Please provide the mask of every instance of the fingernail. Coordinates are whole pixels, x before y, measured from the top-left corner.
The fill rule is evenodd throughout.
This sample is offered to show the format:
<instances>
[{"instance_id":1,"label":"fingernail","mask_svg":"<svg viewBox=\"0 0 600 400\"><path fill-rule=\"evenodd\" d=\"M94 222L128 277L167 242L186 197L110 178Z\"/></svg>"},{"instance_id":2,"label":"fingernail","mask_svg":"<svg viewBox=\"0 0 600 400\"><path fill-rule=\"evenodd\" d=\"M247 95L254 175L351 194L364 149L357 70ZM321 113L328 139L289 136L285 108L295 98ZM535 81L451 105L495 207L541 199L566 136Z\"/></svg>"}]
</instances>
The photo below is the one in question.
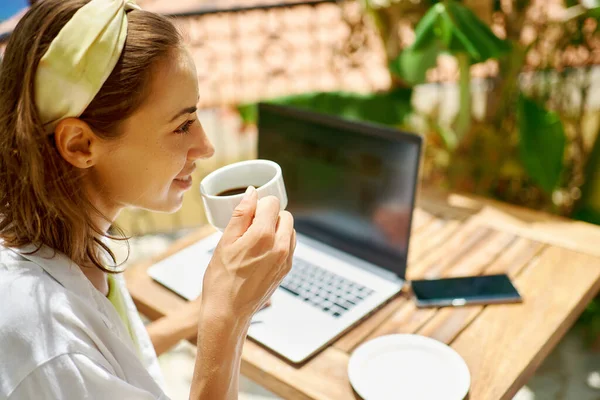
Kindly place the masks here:
<instances>
[{"instance_id":1,"label":"fingernail","mask_svg":"<svg viewBox=\"0 0 600 400\"><path fill-rule=\"evenodd\" d=\"M244 196L243 200L246 200L250 198L252 194L255 190L256 189L252 186L249 186L246 191Z\"/></svg>"}]
</instances>

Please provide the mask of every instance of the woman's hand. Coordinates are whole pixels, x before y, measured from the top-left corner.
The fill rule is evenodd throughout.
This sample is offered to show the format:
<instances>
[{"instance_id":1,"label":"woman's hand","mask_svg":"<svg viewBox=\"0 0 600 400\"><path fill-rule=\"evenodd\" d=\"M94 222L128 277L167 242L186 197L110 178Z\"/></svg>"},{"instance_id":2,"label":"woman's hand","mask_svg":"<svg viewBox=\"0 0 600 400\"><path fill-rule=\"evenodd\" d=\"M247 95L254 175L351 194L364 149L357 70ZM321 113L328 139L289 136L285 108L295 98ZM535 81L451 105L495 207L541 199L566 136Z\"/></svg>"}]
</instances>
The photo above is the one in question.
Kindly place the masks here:
<instances>
[{"instance_id":1,"label":"woman's hand","mask_svg":"<svg viewBox=\"0 0 600 400\"><path fill-rule=\"evenodd\" d=\"M272 197L266 197L257 202L257 194L254 188L249 188L244 199L236 209L216 249L204 277L202 295L202 307L199 320L196 362L190 395L190 399L238 399L239 373L243 346L252 316L266 303L281 281L291 268L296 239L291 213L280 211L279 199Z\"/></svg>"},{"instance_id":2,"label":"woman's hand","mask_svg":"<svg viewBox=\"0 0 600 400\"><path fill-rule=\"evenodd\" d=\"M292 215L286 211L280 211L280 204L278 198L271 196L258 200L256 190L251 186L240 204L236 209L229 224L225 230L205 274L202 295L203 308L237 319L241 322L249 322L255 312L259 310L268 300L292 266L292 259L296 243L296 235L293 225Z\"/></svg>"}]
</instances>

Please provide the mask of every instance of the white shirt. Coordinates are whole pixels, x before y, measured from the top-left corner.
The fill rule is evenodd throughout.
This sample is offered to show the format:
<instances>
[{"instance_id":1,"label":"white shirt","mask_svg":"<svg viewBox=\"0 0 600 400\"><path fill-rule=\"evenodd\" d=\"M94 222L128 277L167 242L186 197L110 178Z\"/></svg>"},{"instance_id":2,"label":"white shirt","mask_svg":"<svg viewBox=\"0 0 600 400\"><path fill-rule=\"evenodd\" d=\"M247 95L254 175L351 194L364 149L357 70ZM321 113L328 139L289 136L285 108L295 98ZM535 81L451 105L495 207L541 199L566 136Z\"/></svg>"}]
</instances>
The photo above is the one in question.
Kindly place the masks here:
<instances>
[{"instance_id":1,"label":"white shirt","mask_svg":"<svg viewBox=\"0 0 600 400\"><path fill-rule=\"evenodd\" d=\"M140 348L141 356L138 355L127 329L109 300L96 289L77 266L63 254L44 248L34 255L28 255L35 247L29 246L19 250L0 247L0 400L43 399L122 399L141 400L168 399L162 389L163 384L157 359L147 332L120 275L116 278L117 286L126 302L128 316Z\"/></svg>"}]
</instances>

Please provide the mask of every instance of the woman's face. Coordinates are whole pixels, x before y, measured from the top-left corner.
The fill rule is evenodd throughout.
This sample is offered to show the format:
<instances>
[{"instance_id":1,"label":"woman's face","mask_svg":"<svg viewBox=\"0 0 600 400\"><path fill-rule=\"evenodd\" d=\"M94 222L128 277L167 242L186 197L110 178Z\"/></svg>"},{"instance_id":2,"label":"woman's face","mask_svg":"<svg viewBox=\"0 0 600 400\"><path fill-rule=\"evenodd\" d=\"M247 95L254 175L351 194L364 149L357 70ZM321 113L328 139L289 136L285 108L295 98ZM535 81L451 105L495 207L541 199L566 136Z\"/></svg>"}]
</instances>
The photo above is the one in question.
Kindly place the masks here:
<instances>
[{"instance_id":1,"label":"woman's face","mask_svg":"<svg viewBox=\"0 0 600 400\"><path fill-rule=\"evenodd\" d=\"M102 156L89 171L87 183L92 198L100 202L95 205L106 213L115 215L122 208L132 206L156 211L173 212L181 207L183 195L192 185L191 173L195 168L195 160L211 157L215 150L203 130L196 113L196 105L199 97L196 68L188 52L184 50L178 50L159 66L153 75L148 97L139 109L121 125L122 135L118 139L102 141Z\"/></svg>"}]
</instances>

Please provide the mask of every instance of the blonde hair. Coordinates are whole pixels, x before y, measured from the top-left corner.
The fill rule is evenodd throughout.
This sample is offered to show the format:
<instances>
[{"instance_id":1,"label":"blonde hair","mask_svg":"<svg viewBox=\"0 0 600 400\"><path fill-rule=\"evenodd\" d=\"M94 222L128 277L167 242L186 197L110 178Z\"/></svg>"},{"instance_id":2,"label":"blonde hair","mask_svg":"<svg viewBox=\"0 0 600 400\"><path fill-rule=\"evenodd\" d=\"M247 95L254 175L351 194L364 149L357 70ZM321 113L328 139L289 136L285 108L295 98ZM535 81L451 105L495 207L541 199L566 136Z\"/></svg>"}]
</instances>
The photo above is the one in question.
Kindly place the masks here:
<instances>
[{"instance_id":1,"label":"blonde hair","mask_svg":"<svg viewBox=\"0 0 600 400\"><path fill-rule=\"evenodd\" d=\"M106 272L115 272L104 265L102 251L115 261L115 256L103 241L103 237L113 238L97 228L92 221L94 214L101 215L86 196L81 183L83 172L65 161L56 148L52 135L45 133L34 102L34 83L37 66L53 39L79 8L90 0L45 0L36 3L25 15L10 36L0 68L0 236L7 247L20 247L27 244L45 245L68 256L80 266L93 265ZM97 135L105 139L114 139L121 135L119 125L141 105L147 93L153 69L157 63L167 58L171 51L181 45L182 39L176 28L166 17L140 10L128 12L128 34L124 48L117 64L99 92L80 118L89 125Z\"/></svg>"}]
</instances>

